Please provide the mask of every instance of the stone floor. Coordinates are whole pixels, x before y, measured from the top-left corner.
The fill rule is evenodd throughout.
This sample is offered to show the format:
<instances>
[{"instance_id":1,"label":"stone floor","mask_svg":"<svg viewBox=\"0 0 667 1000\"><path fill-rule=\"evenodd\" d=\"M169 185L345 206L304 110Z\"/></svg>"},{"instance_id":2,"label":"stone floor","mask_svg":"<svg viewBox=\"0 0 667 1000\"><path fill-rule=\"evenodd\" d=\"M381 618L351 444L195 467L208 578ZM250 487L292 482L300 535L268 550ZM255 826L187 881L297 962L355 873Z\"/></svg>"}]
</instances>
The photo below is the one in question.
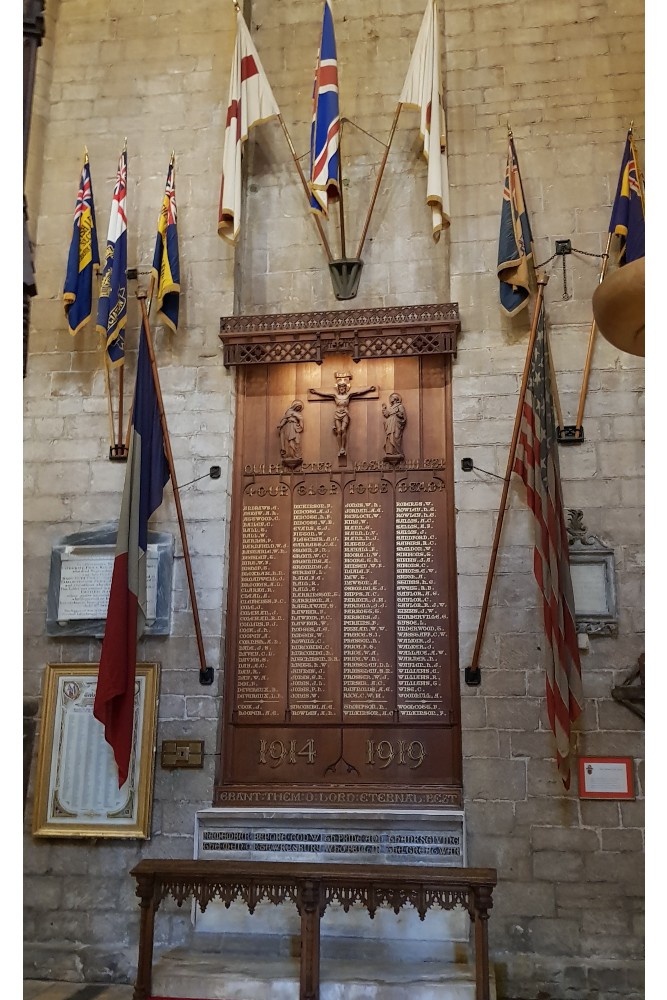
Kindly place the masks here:
<instances>
[{"instance_id":1,"label":"stone floor","mask_svg":"<svg viewBox=\"0 0 667 1000\"><path fill-rule=\"evenodd\" d=\"M23 980L23 1000L132 1000L133 985L102 985L43 981L39 980Z\"/></svg>"}]
</instances>

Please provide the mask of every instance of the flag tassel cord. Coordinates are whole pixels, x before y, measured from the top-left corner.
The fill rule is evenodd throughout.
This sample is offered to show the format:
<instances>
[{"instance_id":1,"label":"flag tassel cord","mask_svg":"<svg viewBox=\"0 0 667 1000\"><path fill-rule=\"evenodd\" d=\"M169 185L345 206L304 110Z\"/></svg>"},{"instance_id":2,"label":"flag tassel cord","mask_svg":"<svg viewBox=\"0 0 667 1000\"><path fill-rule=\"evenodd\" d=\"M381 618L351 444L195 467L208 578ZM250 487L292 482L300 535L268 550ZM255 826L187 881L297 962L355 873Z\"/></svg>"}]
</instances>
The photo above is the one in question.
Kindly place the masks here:
<instances>
[{"instance_id":1,"label":"flag tassel cord","mask_svg":"<svg viewBox=\"0 0 667 1000\"><path fill-rule=\"evenodd\" d=\"M293 144L282 115L278 113L277 118L282 128L305 192L309 207L310 205L311 193ZM317 213L309 212L313 217L319 233L329 263L333 262L333 256L325 233Z\"/></svg>"},{"instance_id":2,"label":"flag tassel cord","mask_svg":"<svg viewBox=\"0 0 667 1000\"><path fill-rule=\"evenodd\" d=\"M593 317L590 330L586 359L584 369L576 422L576 429L581 435L582 431L584 409L591 367L596 329L596 322ZM598 285L601 284L606 274L609 258L611 242L613 233L609 233L607 238L606 247L602 259L602 264L598 280Z\"/></svg>"},{"instance_id":3,"label":"flag tassel cord","mask_svg":"<svg viewBox=\"0 0 667 1000\"><path fill-rule=\"evenodd\" d=\"M382 178L402 107L402 103L400 101L397 105L388 140L378 174L363 229L358 246L356 254L356 259L361 259L361 255L370 223Z\"/></svg>"},{"instance_id":4,"label":"flag tassel cord","mask_svg":"<svg viewBox=\"0 0 667 1000\"><path fill-rule=\"evenodd\" d=\"M150 358L152 374L158 405L160 421L163 433L165 450L173 491L180 531L194 621L200 664L200 683L211 684L213 679L213 668L207 668L198 610L191 563L178 487L160 385L145 299L147 294L142 290L136 290L141 310L143 330L145 334Z\"/></svg>"},{"instance_id":5,"label":"flag tassel cord","mask_svg":"<svg viewBox=\"0 0 667 1000\"><path fill-rule=\"evenodd\" d=\"M479 664L479 658L500 538L504 517L511 476L515 457L531 359L533 352L544 295L544 291L549 279L546 274L540 273L536 276L537 284L537 291L521 387L513 432L495 532L486 584L474 650L470 667L465 669L465 683L471 686L479 685L481 678Z\"/></svg>"}]
</instances>

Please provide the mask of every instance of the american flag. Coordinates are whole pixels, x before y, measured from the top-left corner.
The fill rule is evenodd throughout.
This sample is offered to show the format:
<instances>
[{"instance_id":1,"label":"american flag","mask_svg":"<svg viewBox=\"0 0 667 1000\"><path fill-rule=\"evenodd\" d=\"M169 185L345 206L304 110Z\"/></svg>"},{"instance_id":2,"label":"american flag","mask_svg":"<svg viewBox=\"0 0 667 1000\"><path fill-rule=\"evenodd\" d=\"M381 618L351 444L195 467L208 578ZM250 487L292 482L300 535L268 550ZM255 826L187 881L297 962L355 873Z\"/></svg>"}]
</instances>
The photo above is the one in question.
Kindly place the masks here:
<instances>
[{"instance_id":1,"label":"american flag","mask_svg":"<svg viewBox=\"0 0 667 1000\"><path fill-rule=\"evenodd\" d=\"M557 446L556 422L550 383L549 347L545 327L544 308L542 304L528 375L513 469L522 478L527 490L527 503L535 515L534 573L543 598L543 617L548 646L546 658L546 699L550 727L555 736L557 764L566 790L570 784L570 761L572 742L572 725L583 710L583 690L575 621L575 610L569 560L568 539L564 516Z\"/></svg>"}]
</instances>

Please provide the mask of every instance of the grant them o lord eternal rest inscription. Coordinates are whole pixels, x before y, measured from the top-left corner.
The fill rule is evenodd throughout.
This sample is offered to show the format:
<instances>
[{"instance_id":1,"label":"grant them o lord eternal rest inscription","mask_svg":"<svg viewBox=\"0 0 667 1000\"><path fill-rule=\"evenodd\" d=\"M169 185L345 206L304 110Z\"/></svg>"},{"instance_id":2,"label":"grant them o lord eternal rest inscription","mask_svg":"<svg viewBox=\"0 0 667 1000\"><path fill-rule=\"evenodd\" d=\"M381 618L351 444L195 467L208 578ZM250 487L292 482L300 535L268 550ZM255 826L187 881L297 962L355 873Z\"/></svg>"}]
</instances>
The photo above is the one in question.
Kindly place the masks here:
<instances>
[{"instance_id":1,"label":"grant them o lord eternal rest inscription","mask_svg":"<svg viewBox=\"0 0 667 1000\"><path fill-rule=\"evenodd\" d=\"M320 364L256 365L238 369L239 380L221 765L214 805L265 805L438 807L461 805L461 770L449 356L371 360L354 365L342 354Z\"/></svg>"}]
</instances>

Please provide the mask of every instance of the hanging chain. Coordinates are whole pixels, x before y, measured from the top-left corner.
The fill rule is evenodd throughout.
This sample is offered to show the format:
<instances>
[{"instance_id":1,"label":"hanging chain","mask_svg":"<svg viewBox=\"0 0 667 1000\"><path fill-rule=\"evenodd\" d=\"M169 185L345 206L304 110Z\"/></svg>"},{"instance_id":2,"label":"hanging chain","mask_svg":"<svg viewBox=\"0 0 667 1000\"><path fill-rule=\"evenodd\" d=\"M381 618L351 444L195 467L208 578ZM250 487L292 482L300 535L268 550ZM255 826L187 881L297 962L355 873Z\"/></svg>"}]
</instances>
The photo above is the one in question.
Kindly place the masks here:
<instances>
[{"instance_id":1,"label":"hanging chain","mask_svg":"<svg viewBox=\"0 0 667 1000\"><path fill-rule=\"evenodd\" d=\"M570 296L567 281L566 263L565 258L568 254L561 254L555 253L542 263L535 265L536 270L540 270L556 258L556 256L562 256L563 286L563 300L569 300ZM595 253L576 249L572 247L569 253L576 253L582 255L601 259L607 256L603 253Z\"/></svg>"}]
</instances>

